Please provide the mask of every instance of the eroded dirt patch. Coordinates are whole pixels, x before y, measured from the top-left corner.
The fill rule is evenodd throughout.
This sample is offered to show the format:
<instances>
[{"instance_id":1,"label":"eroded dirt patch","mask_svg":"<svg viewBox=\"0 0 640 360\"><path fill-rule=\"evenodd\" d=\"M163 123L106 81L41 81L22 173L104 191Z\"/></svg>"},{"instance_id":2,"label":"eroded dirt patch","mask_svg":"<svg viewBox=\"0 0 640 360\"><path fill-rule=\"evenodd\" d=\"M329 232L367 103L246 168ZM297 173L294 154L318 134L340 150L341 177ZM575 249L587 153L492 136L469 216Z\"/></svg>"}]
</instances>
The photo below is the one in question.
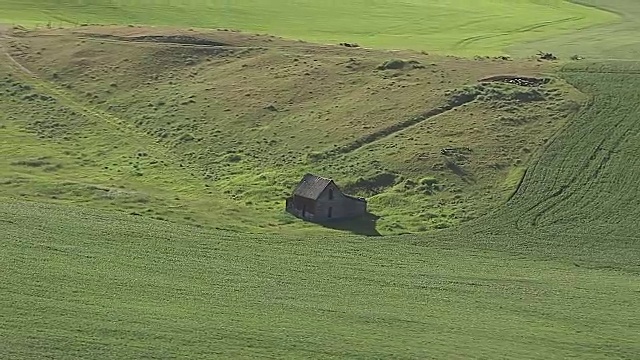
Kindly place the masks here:
<instances>
[{"instance_id":1,"label":"eroded dirt patch","mask_svg":"<svg viewBox=\"0 0 640 360\"><path fill-rule=\"evenodd\" d=\"M548 83L552 80L548 78L543 78L529 77L514 75L499 75L488 77L478 80L478 82L499 82L508 83L521 86L530 87L537 87Z\"/></svg>"},{"instance_id":2,"label":"eroded dirt patch","mask_svg":"<svg viewBox=\"0 0 640 360\"><path fill-rule=\"evenodd\" d=\"M181 35L153 35L131 36L121 36L106 34L86 34L85 36L96 38L119 41L140 42L146 42L170 44L187 45L214 46L230 46L229 44L222 42L200 37Z\"/></svg>"}]
</instances>

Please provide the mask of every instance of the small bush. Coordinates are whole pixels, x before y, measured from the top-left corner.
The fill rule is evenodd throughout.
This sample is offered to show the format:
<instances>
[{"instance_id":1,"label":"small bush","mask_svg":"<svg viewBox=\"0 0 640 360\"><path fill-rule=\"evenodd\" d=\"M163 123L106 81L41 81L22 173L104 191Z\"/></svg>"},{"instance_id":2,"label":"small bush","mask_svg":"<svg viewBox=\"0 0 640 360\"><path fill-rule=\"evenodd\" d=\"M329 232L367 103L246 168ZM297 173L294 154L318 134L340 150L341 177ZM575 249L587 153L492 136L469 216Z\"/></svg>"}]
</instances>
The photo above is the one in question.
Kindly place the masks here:
<instances>
[{"instance_id":1,"label":"small bush","mask_svg":"<svg viewBox=\"0 0 640 360\"><path fill-rule=\"evenodd\" d=\"M223 161L228 162L236 163L242 160L242 157L238 154L227 154L223 157Z\"/></svg>"},{"instance_id":2,"label":"small bush","mask_svg":"<svg viewBox=\"0 0 640 360\"><path fill-rule=\"evenodd\" d=\"M420 180L420 185L432 187L433 185L437 184L437 179L436 179L433 177L426 177Z\"/></svg>"},{"instance_id":3,"label":"small bush","mask_svg":"<svg viewBox=\"0 0 640 360\"><path fill-rule=\"evenodd\" d=\"M377 67L378 70L396 70L404 68L407 64L408 63L403 60L399 59L394 59L386 61L385 62Z\"/></svg>"},{"instance_id":4,"label":"small bush","mask_svg":"<svg viewBox=\"0 0 640 360\"><path fill-rule=\"evenodd\" d=\"M52 164L44 158L38 158L36 159L31 159L16 161L11 163L11 165L23 166L32 167L40 167L50 165Z\"/></svg>"},{"instance_id":5,"label":"small bush","mask_svg":"<svg viewBox=\"0 0 640 360\"><path fill-rule=\"evenodd\" d=\"M186 142L193 141L195 139L193 135L189 134L183 134L177 139L182 142Z\"/></svg>"},{"instance_id":6,"label":"small bush","mask_svg":"<svg viewBox=\"0 0 640 360\"><path fill-rule=\"evenodd\" d=\"M313 162L315 162L321 160L325 157L324 153L315 151L310 153L307 156L308 161Z\"/></svg>"}]
</instances>

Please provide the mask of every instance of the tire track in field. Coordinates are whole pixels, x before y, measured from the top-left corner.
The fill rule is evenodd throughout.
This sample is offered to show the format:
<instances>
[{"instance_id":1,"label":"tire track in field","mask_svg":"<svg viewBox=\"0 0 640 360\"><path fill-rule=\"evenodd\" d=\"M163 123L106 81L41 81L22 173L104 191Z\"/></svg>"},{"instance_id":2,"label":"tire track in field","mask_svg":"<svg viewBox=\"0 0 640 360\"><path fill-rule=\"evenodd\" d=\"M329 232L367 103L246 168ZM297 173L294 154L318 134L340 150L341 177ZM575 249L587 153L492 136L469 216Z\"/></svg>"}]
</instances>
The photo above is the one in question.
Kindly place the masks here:
<instances>
[{"instance_id":1,"label":"tire track in field","mask_svg":"<svg viewBox=\"0 0 640 360\"><path fill-rule=\"evenodd\" d=\"M569 179L569 183L560 181L559 177L552 173L549 177L553 177L553 183L549 188L556 189L551 195L544 199L537 201L533 206L528 206L524 213L530 213L552 199L565 194L565 190L570 189L570 185L580 179L579 174L575 174ZM616 123L613 128L609 128L598 145L589 157L589 161L585 161L581 167L582 172L590 167L589 164L596 160L596 155L603 147L606 141L611 138L609 134L615 131L626 119L622 119ZM602 170L611 158L611 154L615 153L620 145L632 130L628 129L614 142L615 146L607 152L606 161L602 161L590 178L597 178ZM574 147L567 149L564 147L562 153L571 153L574 148L579 144L588 142L593 133L601 129L590 128L590 131L581 135L579 139L573 141ZM530 183L534 180L534 178L528 177L523 179L520 187L515 192L515 198L524 196L528 192L530 187L536 187ZM541 152L547 152L554 146L555 146L559 136L566 134L573 122L569 122L565 128L561 129L548 145L543 148ZM544 159L541 155L532 166L529 172L535 174L546 173L545 169L541 168ZM569 165L574 161L569 157L563 157L560 164L557 168L570 169ZM593 106L593 99L584 109L581 113L587 113ZM636 73L634 72L624 72L620 71L614 73ZM574 71L563 71L568 73ZM559 182L563 184L558 186ZM579 169L578 173L582 173ZM517 222L520 223L522 219ZM568 197L569 195L563 196Z\"/></svg>"},{"instance_id":2,"label":"tire track in field","mask_svg":"<svg viewBox=\"0 0 640 360\"><path fill-rule=\"evenodd\" d=\"M579 180L590 168L593 161L586 160L577 170L573 171L571 176L566 181L560 181L557 170L550 175L554 178L554 183L549 187L556 190L525 210L519 219L528 218L527 214L532 214L527 221L531 226L537 226L541 217L572 196L572 192L566 190L571 190ZM583 135L578 139L574 141L571 147L565 147L563 153L566 154L555 168L558 169L571 169L571 163L573 163L573 158L574 150L579 148L579 145L588 141L595 131L592 130ZM594 159L598 151L597 149L601 148L607 139L603 138L590 155L588 159Z\"/></svg>"},{"instance_id":3,"label":"tire track in field","mask_svg":"<svg viewBox=\"0 0 640 360\"><path fill-rule=\"evenodd\" d=\"M32 72L17 61L10 53L6 48L3 40L8 40L12 38L10 36L3 33L2 29L0 29L0 55L4 55L9 62L11 67L17 68L18 71L26 74L31 77L36 77Z\"/></svg>"},{"instance_id":4,"label":"tire track in field","mask_svg":"<svg viewBox=\"0 0 640 360\"><path fill-rule=\"evenodd\" d=\"M603 139L593 151L589 159L590 167L578 179L575 183L574 190L567 195L567 201L570 197L572 203L579 204L582 209L590 208L593 209L599 205L596 203L611 203L613 199L612 195L605 198L600 197L601 191L594 191L595 185L610 168L617 165L611 161L616 159L615 154L620 153L620 147L630 137L637 134L640 129L637 128L636 122L629 122L629 117L624 117L619 123L609 129L602 135ZM633 157L625 160L628 169L634 169L638 159ZM581 215L593 215L593 212L587 212ZM618 192L617 192L618 197L626 197ZM622 179L626 179L626 177L616 177ZM550 223L558 222L558 220L552 221ZM547 215L542 213L541 217Z\"/></svg>"},{"instance_id":5,"label":"tire track in field","mask_svg":"<svg viewBox=\"0 0 640 360\"><path fill-rule=\"evenodd\" d=\"M612 196L604 196L598 192L596 185L606 171L612 166L611 162L619 151L622 144L627 143L629 138L640 134L639 125L623 112L618 120L611 124L601 117L607 114L587 114L594 109L593 104L584 109L579 116L587 117L580 126L582 134L576 134L568 141L564 141L560 144L551 144L544 152L555 151L556 155L539 158L531 170L535 175L526 178L518 192L519 197L530 196L545 189L553 192L544 196L534 204L527 207L516 220L516 227L539 226L543 218L557 212L558 206L569 201L574 205L568 208L578 207L584 211L571 213L568 218L577 217L584 221L586 217L594 221L599 204L612 203ZM609 108L621 108L629 105L629 99L620 99L613 94L609 94L604 98L594 100L605 104L609 103ZM543 168L543 162L553 161L556 156L562 156L559 163L554 164L553 169ZM544 222L548 225L567 220L567 217L553 217ZM598 138L601 140L586 153L585 144L592 143ZM554 178L551 186L538 185L537 182L548 181L547 178ZM636 166L637 160L631 156L631 170ZM615 198L624 199L626 194L614 193ZM563 130L565 136L569 136L568 128ZM600 123L590 125L590 121L596 120ZM628 181L624 176L622 180L629 187ZM581 161L580 167L574 166ZM568 171L569 175L561 176Z\"/></svg>"},{"instance_id":6,"label":"tire track in field","mask_svg":"<svg viewBox=\"0 0 640 360\"><path fill-rule=\"evenodd\" d=\"M543 163L545 153L549 153L554 146L556 146L561 139L570 129L573 121L569 121L563 128L559 129L543 147L539 151L539 155L535 157L535 160L522 178L518 187L508 201L512 203L520 201L532 191L535 192L535 188L536 184L531 182L541 173L547 173ZM532 211L543 204L546 199L536 201L533 205L528 205L521 215L516 220L516 228L524 228L520 225L524 218L524 215ZM549 187L552 189L558 187L559 178L552 173L553 183ZM593 106L593 101L591 100L584 106L585 111ZM559 196L562 190L558 190L551 195ZM587 133L580 138L583 140L589 135Z\"/></svg>"},{"instance_id":7,"label":"tire track in field","mask_svg":"<svg viewBox=\"0 0 640 360\"><path fill-rule=\"evenodd\" d=\"M449 27L440 28L440 32L445 32L450 31L457 30L461 28L468 27L486 22L495 19L495 15L487 15L489 16L485 16L461 24L449 26Z\"/></svg>"},{"instance_id":8,"label":"tire track in field","mask_svg":"<svg viewBox=\"0 0 640 360\"><path fill-rule=\"evenodd\" d=\"M577 203L581 203L581 200L585 199L585 193L584 189L591 190L591 185L599 175L602 169L610 161L610 155L617 147L620 142L618 138L614 143L614 146L608 151L606 156L602 160L597 161L598 154L609 139L609 135L622 125L626 121L622 120L609 131L603 137L599 144L592 150L588 161L584 162L582 166L574 172L573 176L549 197L541 202L542 209L536 211L531 221L531 225L536 226L540 224L540 219L566 201L570 198L575 199ZM583 207L588 207L592 200L587 200L586 204L582 201ZM559 166L560 170L567 167ZM588 134L591 135L597 131L593 131ZM593 167L597 168L593 171L590 171ZM569 150L568 153L573 153ZM581 193L578 197L575 196ZM580 148L578 146L573 148Z\"/></svg>"},{"instance_id":9,"label":"tire track in field","mask_svg":"<svg viewBox=\"0 0 640 360\"><path fill-rule=\"evenodd\" d=\"M498 34L479 35L466 38L459 41L454 45L454 49L461 49L469 47L470 45L480 41L501 37L507 36L511 36L518 33L522 33L568 22L577 21L583 19L583 17L571 17L552 21L547 21L530 25L512 30L503 32Z\"/></svg>"}]
</instances>

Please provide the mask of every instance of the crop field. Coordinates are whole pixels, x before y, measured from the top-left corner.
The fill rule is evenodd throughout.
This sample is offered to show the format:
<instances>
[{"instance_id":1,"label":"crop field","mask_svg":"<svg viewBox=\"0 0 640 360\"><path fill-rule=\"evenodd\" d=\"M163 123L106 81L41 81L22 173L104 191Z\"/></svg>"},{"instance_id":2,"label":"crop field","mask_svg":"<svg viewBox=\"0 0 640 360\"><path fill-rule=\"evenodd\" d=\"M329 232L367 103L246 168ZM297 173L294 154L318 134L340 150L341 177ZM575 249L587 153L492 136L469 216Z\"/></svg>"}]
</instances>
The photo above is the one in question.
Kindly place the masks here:
<instances>
[{"instance_id":1,"label":"crop field","mask_svg":"<svg viewBox=\"0 0 640 360\"><path fill-rule=\"evenodd\" d=\"M640 28L640 2L631 0L521 1L364 1L332 2L112 1L0 1L0 359L49 358L396 358L635 359L640 352L640 193L637 184L640 173L640 48L634 35ZM348 192L368 198L370 214L365 219L322 226L301 221L283 211L284 199L305 171L332 177ZM552 51L559 59L538 59L536 51ZM368 48L340 46L339 42L355 42Z\"/></svg>"},{"instance_id":2,"label":"crop field","mask_svg":"<svg viewBox=\"0 0 640 360\"><path fill-rule=\"evenodd\" d=\"M372 47L409 49L469 55L500 55L507 46L574 32L591 26L616 22L619 15L561 0L528 1L484 0L471 2L467 0L431 1L358 0L339 2L304 0L237 1L219 0L91 0L85 1L17 0L0 0L0 22L36 25L70 26L85 23L135 25L139 24L210 28L231 28L323 43L355 42L363 46ZM534 54L538 49L529 49L528 55Z\"/></svg>"},{"instance_id":3,"label":"crop field","mask_svg":"<svg viewBox=\"0 0 640 360\"><path fill-rule=\"evenodd\" d=\"M71 357L80 358L138 358L142 357L237 358L275 357L314 358L536 358L633 358L640 350L637 298L639 269L637 262L638 240L601 243L598 234L547 234L544 228L529 232L504 230L425 237L398 237L364 241L358 237L326 237L256 236L198 229L108 212L80 211L76 208L14 203L0 205L5 238L2 243L0 282L0 356L7 358ZM510 255L503 250L513 242L520 244Z\"/></svg>"},{"instance_id":4,"label":"crop field","mask_svg":"<svg viewBox=\"0 0 640 360\"><path fill-rule=\"evenodd\" d=\"M589 105L545 150L542 155L530 169L529 174L519 192L526 196L517 196L512 206L518 206L519 224L531 226L545 226L561 228L584 226L605 229L611 234L625 235L638 225L638 212L635 180L640 173L638 161L640 150L637 144L640 139L640 124L637 120L637 115L640 111L640 94L634 91L627 91L640 83L640 66L638 62L615 61L567 65L562 69L563 76L578 87L594 95Z\"/></svg>"},{"instance_id":5,"label":"crop field","mask_svg":"<svg viewBox=\"0 0 640 360\"><path fill-rule=\"evenodd\" d=\"M532 49L550 51L562 57L566 58L576 55L590 59L620 59L637 60L640 55L640 44L637 40L637 35L640 31L640 9L636 1L622 0L609 0L605 1L595 0L573 0L576 3L614 13L619 15L619 19L609 25L589 27L576 32L572 32L533 41L514 44L506 48L507 52L516 56L529 56Z\"/></svg>"}]
</instances>

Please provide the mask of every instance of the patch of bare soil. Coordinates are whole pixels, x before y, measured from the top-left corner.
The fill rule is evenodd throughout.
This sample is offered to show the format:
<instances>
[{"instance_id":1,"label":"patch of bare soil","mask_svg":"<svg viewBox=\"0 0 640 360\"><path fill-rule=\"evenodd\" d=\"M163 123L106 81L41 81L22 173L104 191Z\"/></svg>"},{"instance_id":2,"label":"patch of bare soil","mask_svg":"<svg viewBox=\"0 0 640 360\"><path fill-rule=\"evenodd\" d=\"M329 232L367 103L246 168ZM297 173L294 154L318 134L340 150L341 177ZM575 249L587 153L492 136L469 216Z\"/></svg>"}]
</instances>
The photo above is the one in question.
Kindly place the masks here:
<instances>
[{"instance_id":1,"label":"patch of bare soil","mask_svg":"<svg viewBox=\"0 0 640 360\"><path fill-rule=\"evenodd\" d=\"M499 75L487 77L477 81L481 82L502 82L527 87L537 87L546 84L550 82L550 78L543 78L529 77L513 75Z\"/></svg>"},{"instance_id":2,"label":"patch of bare soil","mask_svg":"<svg viewBox=\"0 0 640 360\"><path fill-rule=\"evenodd\" d=\"M95 38L111 40L137 42L148 42L168 44L190 45L209 46L230 46L229 44L222 42L208 39L202 37L182 35L153 35L131 36L120 36L108 34L91 34L88 36Z\"/></svg>"},{"instance_id":3,"label":"patch of bare soil","mask_svg":"<svg viewBox=\"0 0 640 360\"><path fill-rule=\"evenodd\" d=\"M117 26L89 26L74 29L72 33L76 36L81 37L120 41L137 42L145 42L171 45L212 46L246 47L272 45L284 45L291 42L275 36L245 33L233 30L225 29L218 29L214 30L206 29L191 29L164 27L153 28L149 27L139 27L131 26L127 27ZM70 35L68 30L60 30L56 31L61 35Z\"/></svg>"},{"instance_id":4,"label":"patch of bare soil","mask_svg":"<svg viewBox=\"0 0 640 360\"><path fill-rule=\"evenodd\" d=\"M27 74L33 75L30 71L15 59L8 50L5 43L11 39L13 34L14 34L15 30L23 30L20 28L16 28L15 26L0 24L0 58L6 58L9 64L14 67Z\"/></svg>"}]
</instances>

